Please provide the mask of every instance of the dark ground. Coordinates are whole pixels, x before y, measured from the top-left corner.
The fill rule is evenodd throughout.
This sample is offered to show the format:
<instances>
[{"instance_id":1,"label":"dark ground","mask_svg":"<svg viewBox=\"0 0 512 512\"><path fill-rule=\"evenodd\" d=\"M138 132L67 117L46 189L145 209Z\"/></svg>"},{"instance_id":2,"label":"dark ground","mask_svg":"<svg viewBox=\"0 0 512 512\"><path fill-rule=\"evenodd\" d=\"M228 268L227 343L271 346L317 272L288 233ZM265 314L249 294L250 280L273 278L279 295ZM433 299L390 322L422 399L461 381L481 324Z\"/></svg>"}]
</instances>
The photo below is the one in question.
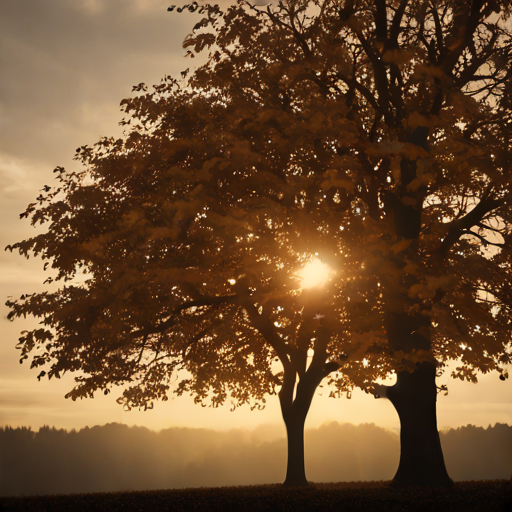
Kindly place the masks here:
<instances>
[{"instance_id":1,"label":"dark ground","mask_svg":"<svg viewBox=\"0 0 512 512\"><path fill-rule=\"evenodd\" d=\"M56 511L99 511L119 512L146 511L255 511L278 510L301 511L369 511L373 512L390 511L453 511L512 512L512 481L502 480L457 482L452 489L440 489L418 488L397 490L389 487L387 482L356 482L333 484L313 484L308 488L295 489L283 488L278 485L264 485L239 487L205 488L133 492L99 493L43 496L0 497L0 512L23 511L45 512Z\"/></svg>"}]
</instances>

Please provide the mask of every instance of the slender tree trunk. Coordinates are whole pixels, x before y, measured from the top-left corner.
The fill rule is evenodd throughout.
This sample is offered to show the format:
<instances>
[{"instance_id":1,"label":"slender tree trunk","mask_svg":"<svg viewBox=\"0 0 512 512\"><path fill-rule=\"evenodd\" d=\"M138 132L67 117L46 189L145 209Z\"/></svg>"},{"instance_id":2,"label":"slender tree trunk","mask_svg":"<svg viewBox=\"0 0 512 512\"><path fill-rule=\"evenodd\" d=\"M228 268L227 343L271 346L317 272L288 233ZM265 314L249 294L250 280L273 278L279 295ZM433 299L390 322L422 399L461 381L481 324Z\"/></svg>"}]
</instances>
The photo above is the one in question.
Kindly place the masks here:
<instances>
[{"instance_id":1,"label":"slender tree trunk","mask_svg":"<svg viewBox=\"0 0 512 512\"><path fill-rule=\"evenodd\" d=\"M243 306L247 312L252 323L265 338L277 354L283 366L283 381L279 396L280 405L287 432L288 451L287 458L287 471L283 486L308 486L305 470L304 443L304 430L305 422L315 391L324 377L338 368L337 363L333 362L326 363L327 355L326 349L330 338L330 330L320 321L315 327L315 334L314 357L307 368L307 352L312 337L307 328L297 341L298 347L291 353L275 330L274 325L268 316L264 316L250 301L244 299ZM240 289L242 298L248 296L247 289ZM311 315L310 322L315 318Z\"/></svg>"},{"instance_id":2,"label":"slender tree trunk","mask_svg":"<svg viewBox=\"0 0 512 512\"><path fill-rule=\"evenodd\" d=\"M436 407L437 391L435 380L436 374L435 365L430 362L421 362L412 374L406 371L398 373L396 385L387 388L387 396L393 404L399 415L401 425L400 440L400 460L397 472L392 482L392 486L415 486L450 487L453 483L446 470L437 425Z\"/></svg>"},{"instance_id":3,"label":"slender tree trunk","mask_svg":"<svg viewBox=\"0 0 512 512\"><path fill-rule=\"evenodd\" d=\"M294 414L292 410L289 414L283 414L283 418L286 426L287 436L287 445L288 449L286 478L282 486L308 486L305 470L304 437L305 416L298 414Z\"/></svg>"},{"instance_id":4,"label":"slender tree trunk","mask_svg":"<svg viewBox=\"0 0 512 512\"><path fill-rule=\"evenodd\" d=\"M304 437L304 430L306 418L315 392L323 377L321 373L310 368L301 378L297 386L296 393L292 401L287 403L281 398L281 409L287 432L287 440L288 448L286 477L283 486L293 487L308 486L305 470Z\"/></svg>"}]
</instances>

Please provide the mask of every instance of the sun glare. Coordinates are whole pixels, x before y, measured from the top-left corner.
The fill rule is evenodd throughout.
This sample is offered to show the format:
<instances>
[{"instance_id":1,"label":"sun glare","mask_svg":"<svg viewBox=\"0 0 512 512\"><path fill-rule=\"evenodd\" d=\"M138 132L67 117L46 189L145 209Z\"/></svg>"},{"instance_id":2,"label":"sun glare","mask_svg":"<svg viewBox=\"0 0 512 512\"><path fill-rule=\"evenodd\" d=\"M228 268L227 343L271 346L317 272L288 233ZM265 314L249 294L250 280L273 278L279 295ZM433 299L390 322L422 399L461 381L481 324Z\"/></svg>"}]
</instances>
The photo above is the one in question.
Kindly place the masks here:
<instances>
[{"instance_id":1,"label":"sun glare","mask_svg":"<svg viewBox=\"0 0 512 512\"><path fill-rule=\"evenodd\" d=\"M324 285L327 281L332 271L330 267L317 258L314 258L308 263L297 273L301 281L300 287L303 289L307 289Z\"/></svg>"}]
</instances>

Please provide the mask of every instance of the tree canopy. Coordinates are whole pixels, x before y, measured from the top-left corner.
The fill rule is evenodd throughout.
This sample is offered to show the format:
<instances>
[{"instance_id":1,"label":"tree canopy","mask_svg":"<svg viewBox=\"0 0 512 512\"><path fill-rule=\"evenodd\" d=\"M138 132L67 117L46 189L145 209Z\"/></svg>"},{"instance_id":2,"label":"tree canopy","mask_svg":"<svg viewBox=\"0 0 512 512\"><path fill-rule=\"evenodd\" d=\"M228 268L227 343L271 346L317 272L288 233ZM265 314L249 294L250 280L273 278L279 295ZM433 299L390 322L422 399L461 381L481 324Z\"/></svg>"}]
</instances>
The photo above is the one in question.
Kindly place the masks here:
<instances>
[{"instance_id":1,"label":"tree canopy","mask_svg":"<svg viewBox=\"0 0 512 512\"><path fill-rule=\"evenodd\" d=\"M456 376L474 381L475 371L504 370L500 363L510 363L508 352L510 337L510 131L511 127L510 94L511 35L506 23L510 14L509 2L453 2L385 1L309 2L285 2L262 10L241 3L229 10L217 35L200 29L216 23L206 17L183 45L197 51L211 45L209 64L198 70L190 83L199 90L214 88L245 106L239 125L255 148L262 129L281 148L298 139L297 125L306 136L300 147L312 152L313 161L301 167L308 180L301 188L305 204L319 204L322 216L333 208L337 210L330 227L346 254L342 264L345 281L357 280L354 295L383 299L380 306L393 314L417 311L429 319L429 326L418 337L426 337L438 362L461 358L463 364ZM264 121L250 114L250 106L267 111ZM318 185L310 176L323 175Z\"/></svg>"},{"instance_id":2,"label":"tree canopy","mask_svg":"<svg viewBox=\"0 0 512 512\"><path fill-rule=\"evenodd\" d=\"M337 326L343 308L332 301L339 280L333 278L330 291L319 288L301 291L297 272L316 252L333 262L338 249L327 228L319 229L334 214L301 205L301 190L309 178L301 175L300 166L315 159L311 149L301 155L291 155L308 137L307 131L287 147L269 139L264 130L260 131L261 151L252 151L234 121L247 106L234 104L215 92L207 95L182 89L175 80L167 76L154 92L122 102L133 124L126 139L102 139L93 147L79 147L76 158L84 164L84 170L77 173L55 168L60 187L46 189L22 216L30 216L32 224L49 223L48 232L12 246L23 254L40 254L57 273L46 281L65 283L55 291L23 296L19 301L10 301L11 317L31 314L42 318L43 327L23 334L19 342L23 361L33 349L32 367L51 365L46 375L59 377L64 371L82 372L68 398L92 397L97 389L108 393L112 385L131 383L119 401L129 407L150 405L154 399L166 399L177 370L187 370L173 390L180 394L188 390L200 401L222 404L229 393L234 404L264 404L264 396L282 384L282 368L271 363L278 359L286 369L292 367L293 382L306 371L309 349L314 349L313 367L319 366L321 378L344 364L348 368L364 363L368 367L367 341L350 339L350 346ZM284 158L295 158L292 180L283 173L280 158L265 145L270 144ZM349 389L354 382L338 374L338 389ZM278 198L286 192L288 204ZM366 375L362 380L368 385L373 381ZM353 379L361 378L353 371Z\"/></svg>"}]
</instances>

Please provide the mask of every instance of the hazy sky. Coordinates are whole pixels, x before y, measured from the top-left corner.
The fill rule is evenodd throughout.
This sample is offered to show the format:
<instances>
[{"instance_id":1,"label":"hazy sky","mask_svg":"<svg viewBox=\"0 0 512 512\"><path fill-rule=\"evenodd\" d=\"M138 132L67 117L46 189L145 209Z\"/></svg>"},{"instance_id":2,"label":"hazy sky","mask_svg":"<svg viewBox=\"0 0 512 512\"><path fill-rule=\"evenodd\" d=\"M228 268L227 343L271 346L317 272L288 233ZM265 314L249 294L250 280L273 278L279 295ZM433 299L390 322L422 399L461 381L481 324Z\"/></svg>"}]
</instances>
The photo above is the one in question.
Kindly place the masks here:
<instances>
[{"instance_id":1,"label":"hazy sky","mask_svg":"<svg viewBox=\"0 0 512 512\"><path fill-rule=\"evenodd\" d=\"M53 170L58 164L69 169L78 167L72 159L77 146L96 143L100 136L121 135L119 102L130 95L132 86L139 83L156 84L166 74L175 75L197 62L185 58L180 44L200 17L187 13L169 13L165 10L172 2L151 0L0 0L0 244L1 248L37 233L26 220L20 221L19 215L46 184L53 185ZM155 429L177 426L218 428L246 427L251 429L262 423L282 424L277 397L269 397L268 406L263 412L242 408L231 413L228 406L215 410L194 405L191 398L185 397L156 405L154 410L145 412L125 412L115 403L116 393L74 403L63 398L72 386L72 375L58 381L36 380L38 372L18 363L19 354L15 347L20 331L36 325L34 320L7 322L5 298L44 290L42 264L39 260L27 260L16 254L0 251L0 292L2 307L0 338L0 425L39 427L46 424L62 428L78 428L111 422L142 425ZM478 385L456 382L444 376L438 382L449 386L449 396L439 395L438 422L440 427L472 424L485 426L499 422L512 424L512 381L500 382L496 373L482 377ZM398 428L398 418L390 403L356 392L351 399L328 399L328 391L314 399L307 426L315 427L329 420L354 423L371 422L390 428Z\"/></svg>"}]
</instances>

